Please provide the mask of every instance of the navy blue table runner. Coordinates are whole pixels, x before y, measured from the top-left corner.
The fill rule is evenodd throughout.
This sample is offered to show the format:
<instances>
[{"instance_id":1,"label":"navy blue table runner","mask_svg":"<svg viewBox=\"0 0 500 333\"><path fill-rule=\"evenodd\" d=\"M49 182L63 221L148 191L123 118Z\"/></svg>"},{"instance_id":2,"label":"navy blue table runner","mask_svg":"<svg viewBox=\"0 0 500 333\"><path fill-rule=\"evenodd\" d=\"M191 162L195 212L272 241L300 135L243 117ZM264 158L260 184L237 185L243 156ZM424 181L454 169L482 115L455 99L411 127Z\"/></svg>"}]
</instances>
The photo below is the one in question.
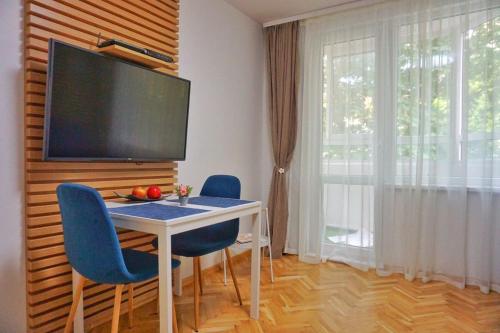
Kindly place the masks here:
<instances>
[{"instance_id":1,"label":"navy blue table runner","mask_svg":"<svg viewBox=\"0 0 500 333\"><path fill-rule=\"evenodd\" d=\"M249 203L253 202L252 201L237 199L217 197L205 196L201 196L197 197L190 197L188 203L189 204L208 206L212 207L225 208L232 207ZM177 198L176 200L167 200L173 202L180 202Z\"/></svg>"},{"instance_id":2,"label":"navy blue table runner","mask_svg":"<svg viewBox=\"0 0 500 333\"><path fill-rule=\"evenodd\" d=\"M129 206L119 207L115 208L111 208L108 210L112 213L122 214L131 216L147 218L153 219L164 220L172 219L202 213L210 211L208 210L200 209L165 205L153 203L147 203L149 204L144 204Z\"/></svg>"}]
</instances>

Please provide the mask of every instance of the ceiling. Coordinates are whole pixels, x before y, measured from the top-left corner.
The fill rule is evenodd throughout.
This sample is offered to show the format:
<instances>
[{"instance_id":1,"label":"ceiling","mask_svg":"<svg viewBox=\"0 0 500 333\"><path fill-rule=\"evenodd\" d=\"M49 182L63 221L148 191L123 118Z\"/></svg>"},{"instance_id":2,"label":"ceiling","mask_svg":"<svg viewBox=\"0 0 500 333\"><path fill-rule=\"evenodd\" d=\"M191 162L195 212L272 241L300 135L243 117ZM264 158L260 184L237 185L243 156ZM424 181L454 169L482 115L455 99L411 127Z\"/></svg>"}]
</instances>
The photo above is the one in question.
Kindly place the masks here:
<instances>
[{"instance_id":1,"label":"ceiling","mask_svg":"<svg viewBox=\"0 0 500 333\"><path fill-rule=\"evenodd\" d=\"M229 3L253 19L260 23L264 23L292 16L298 15L339 5L354 2L353 0L225 0Z\"/></svg>"}]
</instances>

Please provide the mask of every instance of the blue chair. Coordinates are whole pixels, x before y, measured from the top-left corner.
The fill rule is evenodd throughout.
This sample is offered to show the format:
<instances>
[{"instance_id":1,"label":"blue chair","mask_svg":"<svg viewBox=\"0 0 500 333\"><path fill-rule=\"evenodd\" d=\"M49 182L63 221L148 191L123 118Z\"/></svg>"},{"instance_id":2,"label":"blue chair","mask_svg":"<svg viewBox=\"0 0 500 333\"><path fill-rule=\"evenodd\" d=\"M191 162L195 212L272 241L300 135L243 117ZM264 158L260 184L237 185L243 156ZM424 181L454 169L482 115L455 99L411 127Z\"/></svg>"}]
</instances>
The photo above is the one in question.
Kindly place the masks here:
<instances>
[{"instance_id":1,"label":"blue chair","mask_svg":"<svg viewBox=\"0 0 500 333\"><path fill-rule=\"evenodd\" d=\"M241 296L233 269L230 252L228 247L235 243L239 230L239 219L234 219L228 221L178 234L172 236L172 253L179 256L193 257L194 287L194 304L195 330L198 330L199 322L199 294L203 292L203 281L201 270L200 257L207 254L225 249L225 251L232 278L240 305L242 304ZM220 197L240 199L241 185L238 177L227 175L214 175L207 178L200 193L201 196L207 196ZM159 244L156 238L152 243L156 249Z\"/></svg>"},{"instance_id":2,"label":"blue chair","mask_svg":"<svg viewBox=\"0 0 500 333\"><path fill-rule=\"evenodd\" d=\"M79 274L76 291L64 332L67 333L71 332L71 328L82 291L87 279L99 283L116 285L115 292L113 316L111 332L116 333L118 329L122 291L125 284L128 284L129 327L133 324L133 283L144 281L156 277L158 273L158 259L156 255L131 249L121 249L116 232L102 198L96 190L86 186L75 184L63 184L58 186L57 193L62 219L65 252L71 265ZM172 260L172 268L177 268L181 263L177 260ZM174 308L174 330L177 331Z\"/></svg>"}]
</instances>

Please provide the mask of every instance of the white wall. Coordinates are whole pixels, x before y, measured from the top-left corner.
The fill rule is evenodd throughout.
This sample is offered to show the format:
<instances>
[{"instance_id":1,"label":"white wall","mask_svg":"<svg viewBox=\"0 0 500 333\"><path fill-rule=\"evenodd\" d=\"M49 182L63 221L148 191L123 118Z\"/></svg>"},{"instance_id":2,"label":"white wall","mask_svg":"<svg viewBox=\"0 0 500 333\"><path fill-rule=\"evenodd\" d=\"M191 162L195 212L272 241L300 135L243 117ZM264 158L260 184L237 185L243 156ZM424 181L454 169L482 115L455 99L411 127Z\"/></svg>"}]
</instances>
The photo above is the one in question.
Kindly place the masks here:
<instances>
[{"instance_id":1,"label":"white wall","mask_svg":"<svg viewBox=\"0 0 500 333\"><path fill-rule=\"evenodd\" d=\"M0 0L0 45L2 45L2 53L0 57L0 165L0 184L2 195L0 202L0 262L0 332L26 333L24 240L23 221L23 134L22 123L23 119L22 46L22 6L20 0Z\"/></svg>"},{"instance_id":2,"label":"white wall","mask_svg":"<svg viewBox=\"0 0 500 333\"><path fill-rule=\"evenodd\" d=\"M242 197L261 200L262 192L262 138L266 131L262 128L264 111L263 101L264 63L265 59L262 26L222 0L203 1L195 0L182 0L180 6L180 76L192 80L186 161L179 163L179 182L193 185L195 194L199 193L203 183L208 176L214 174L230 174L238 176L242 184ZM204 267L213 265L219 256L203 256L202 263ZM184 276L192 273L191 259L185 259L182 270ZM247 225L242 223L243 228Z\"/></svg>"}]
</instances>

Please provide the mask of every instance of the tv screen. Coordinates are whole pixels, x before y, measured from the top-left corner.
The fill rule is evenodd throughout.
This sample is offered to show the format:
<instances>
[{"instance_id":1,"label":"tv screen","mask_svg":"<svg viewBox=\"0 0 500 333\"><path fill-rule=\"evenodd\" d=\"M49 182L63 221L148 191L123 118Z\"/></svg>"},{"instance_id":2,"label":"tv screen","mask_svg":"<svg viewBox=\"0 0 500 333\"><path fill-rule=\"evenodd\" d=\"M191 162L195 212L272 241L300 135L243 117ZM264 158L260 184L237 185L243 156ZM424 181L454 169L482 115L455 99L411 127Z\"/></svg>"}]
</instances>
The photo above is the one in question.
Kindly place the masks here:
<instances>
[{"instance_id":1,"label":"tv screen","mask_svg":"<svg viewBox=\"0 0 500 333\"><path fill-rule=\"evenodd\" d=\"M48 73L45 112L44 160L119 160L144 161L185 160L190 87L190 81L162 73L116 58L93 52L50 39Z\"/></svg>"}]
</instances>

